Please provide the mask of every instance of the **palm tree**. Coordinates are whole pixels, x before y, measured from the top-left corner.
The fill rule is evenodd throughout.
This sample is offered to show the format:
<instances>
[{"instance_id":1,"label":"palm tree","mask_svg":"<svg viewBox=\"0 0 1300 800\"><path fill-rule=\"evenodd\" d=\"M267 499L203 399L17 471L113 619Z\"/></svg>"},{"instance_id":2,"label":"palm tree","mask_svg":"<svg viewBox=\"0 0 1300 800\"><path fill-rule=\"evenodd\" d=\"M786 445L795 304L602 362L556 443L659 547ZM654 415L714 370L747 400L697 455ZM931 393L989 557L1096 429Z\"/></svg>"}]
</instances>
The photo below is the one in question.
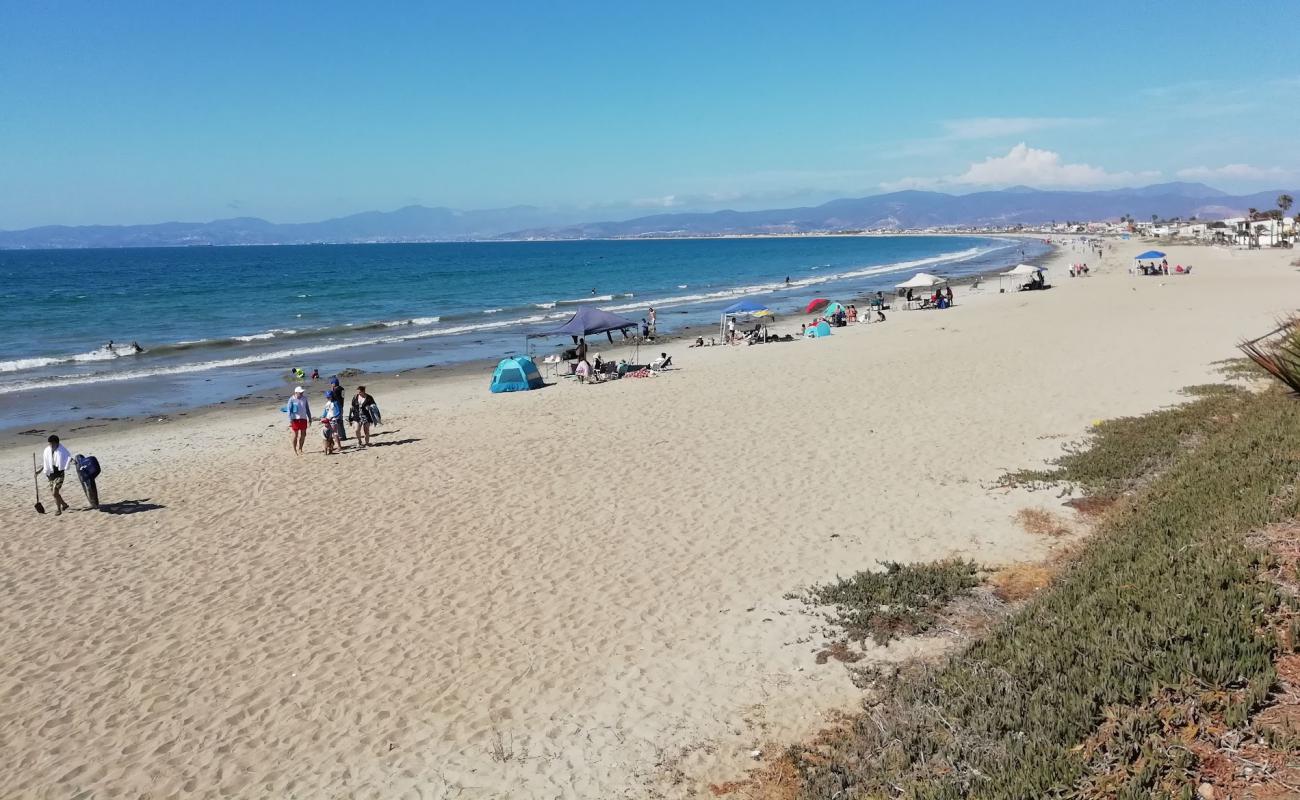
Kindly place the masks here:
<instances>
[{"instance_id":1,"label":"palm tree","mask_svg":"<svg viewBox=\"0 0 1300 800\"><path fill-rule=\"evenodd\" d=\"M1293 197L1284 193L1279 196L1276 201L1279 208L1280 208L1284 217L1294 203ZM1285 243L1285 235L1283 238Z\"/></svg>"}]
</instances>

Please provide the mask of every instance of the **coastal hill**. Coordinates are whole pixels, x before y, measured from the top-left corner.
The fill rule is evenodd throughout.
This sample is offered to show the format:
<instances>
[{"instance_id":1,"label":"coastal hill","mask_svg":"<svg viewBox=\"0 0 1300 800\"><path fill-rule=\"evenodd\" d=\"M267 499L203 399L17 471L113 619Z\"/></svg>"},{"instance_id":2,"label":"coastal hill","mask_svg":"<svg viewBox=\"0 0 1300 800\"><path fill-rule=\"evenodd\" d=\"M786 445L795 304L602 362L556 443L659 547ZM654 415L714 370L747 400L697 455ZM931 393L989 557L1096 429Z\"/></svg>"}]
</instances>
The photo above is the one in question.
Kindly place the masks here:
<instances>
[{"instance_id":1,"label":"coastal hill","mask_svg":"<svg viewBox=\"0 0 1300 800\"><path fill-rule=\"evenodd\" d=\"M1098 191L1051 191L1020 187L961 195L911 190L852 199L839 199L811 207L748 211L686 212L574 224L576 211L561 212L529 206L470 211L412 205L390 212L371 211L312 223L275 223L251 216L204 222L170 222L147 225L87 226L50 226L0 232L0 249L39 249L280 244L463 241L494 239L564 239L797 233L851 229L908 229L932 227L1032 225L1055 221L1116 219L1126 214L1140 220L1151 216L1211 219L1243 215L1248 208L1272 209L1280 190L1234 196L1200 183L1169 183L1144 187Z\"/></svg>"},{"instance_id":2,"label":"coastal hill","mask_svg":"<svg viewBox=\"0 0 1300 800\"><path fill-rule=\"evenodd\" d=\"M1044 191L1022 186L962 195L910 190L854 199L833 200L819 206L761 211L663 214L622 221L594 223L555 229L516 232L514 238L585 238L780 233L857 229L910 229L932 227L1030 225L1069 220L1116 220L1127 214L1141 221L1152 216L1215 219L1246 214L1247 208L1272 209L1280 191L1234 196L1199 183L1169 183L1133 189L1094 191Z\"/></svg>"}]
</instances>

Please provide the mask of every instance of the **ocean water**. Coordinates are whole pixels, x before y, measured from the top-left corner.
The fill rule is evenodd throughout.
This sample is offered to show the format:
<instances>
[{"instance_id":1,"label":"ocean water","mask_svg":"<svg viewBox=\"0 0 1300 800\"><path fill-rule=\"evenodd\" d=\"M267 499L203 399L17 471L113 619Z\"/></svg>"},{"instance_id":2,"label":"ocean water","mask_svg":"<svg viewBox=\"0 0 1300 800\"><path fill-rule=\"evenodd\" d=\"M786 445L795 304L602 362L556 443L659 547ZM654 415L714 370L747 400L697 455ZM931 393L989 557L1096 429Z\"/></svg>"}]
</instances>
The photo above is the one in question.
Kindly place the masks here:
<instances>
[{"instance_id":1,"label":"ocean water","mask_svg":"<svg viewBox=\"0 0 1300 800\"><path fill-rule=\"evenodd\" d=\"M717 321L719 310L741 296L757 295L779 312L795 310L817 295L838 299L891 287L920 269L953 277L988 272L1045 254L1045 244L1021 239L909 236L551 242L519 242L36 251L0 251L0 410L8 426L82 418L92 413L130 415L216 402L250 391L286 385L291 366L330 374L345 368L389 372L524 351L526 332L560 324L579 304L590 303L640 321L649 305L656 308L660 330ZM545 351L561 342L534 340ZM145 351L131 354L133 341Z\"/></svg>"}]
</instances>

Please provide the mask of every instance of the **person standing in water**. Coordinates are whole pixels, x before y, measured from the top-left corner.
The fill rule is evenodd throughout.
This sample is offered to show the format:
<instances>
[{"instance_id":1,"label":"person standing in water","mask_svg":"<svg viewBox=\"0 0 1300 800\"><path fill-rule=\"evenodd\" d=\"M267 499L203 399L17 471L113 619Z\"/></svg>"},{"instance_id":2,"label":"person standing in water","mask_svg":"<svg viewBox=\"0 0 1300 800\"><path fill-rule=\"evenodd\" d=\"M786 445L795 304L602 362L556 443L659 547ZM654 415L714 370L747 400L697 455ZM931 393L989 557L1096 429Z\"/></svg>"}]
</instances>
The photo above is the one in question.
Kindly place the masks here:
<instances>
[{"instance_id":1,"label":"person standing in water","mask_svg":"<svg viewBox=\"0 0 1300 800\"><path fill-rule=\"evenodd\" d=\"M289 416L293 450L296 455L302 455L306 437L311 418L311 410L302 386L296 386L285 408Z\"/></svg>"},{"instance_id":2,"label":"person standing in water","mask_svg":"<svg viewBox=\"0 0 1300 800\"><path fill-rule=\"evenodd\" d=\"M56 508L55 515L59 515L71 506L62 498L61 491L66 471L72 459L71 455L67 448L61 444L58 435L50 435L47 440L47 447L43 450L42 466L37 469L37 473L44 472L47 479L49 488L56 502Z\"/></svg>"}]
</instances>

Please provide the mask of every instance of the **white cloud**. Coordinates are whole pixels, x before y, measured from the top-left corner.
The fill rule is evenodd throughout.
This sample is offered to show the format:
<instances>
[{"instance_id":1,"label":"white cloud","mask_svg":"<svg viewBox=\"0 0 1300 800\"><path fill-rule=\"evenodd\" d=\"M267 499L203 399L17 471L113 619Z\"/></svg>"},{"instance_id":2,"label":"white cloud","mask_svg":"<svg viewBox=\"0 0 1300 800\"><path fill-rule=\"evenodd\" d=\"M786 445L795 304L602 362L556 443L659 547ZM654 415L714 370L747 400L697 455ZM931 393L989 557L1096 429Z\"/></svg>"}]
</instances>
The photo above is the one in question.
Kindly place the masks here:
<instances>
[{"instance_id":1,"label":"white cloud","mask_svg":"<svg viewBox=\"0 0 1300 800\"><path fill-rule=\"evenodd\" d=\"M1110 172L1102 168L1086 164L1065 163L1060 154L1052 151L1033 148L1022 142L1010 149L1006 155L989 157L969 165L965 172L954 176L935 178L908 177L897 181L881 183L882 188L889 190L959 186L963 187L1024 185L1042 188L1079 188L1120 185L1127 182L1148 180L1160 176L1158 171L1130 172Z\"/></svg>"},{"instance_id":2,"label":"white cloud","mask_svg":"<svg viewBox=\"0 0 1300 800\"><path fill-rule=\"evenodd\" d=\"M950 140L971 140L1023 135L1032 132L1065 127L1073 127L1097 124L1100 120L1091 118L1027 117L981 117L949 120L943 123L947 133L944 138Z\"/></svg>"},{"instance_id":3,"label":"white cloud","mask_svg":"<svg viewBox=\"0 0 1300 800\"><path fill-rule=\"evenodd\" d=\"M1182 169L1177 172L1177 176L1184 179L1199 180L1225 179L1230 180L1260 180L1274 178L1285 178L1289 176L1290 172L1277 166L1264 168L1242 163L1235 163L1212 168L1205 166L1200 166Z\"/></svg>"}]
</instances>

